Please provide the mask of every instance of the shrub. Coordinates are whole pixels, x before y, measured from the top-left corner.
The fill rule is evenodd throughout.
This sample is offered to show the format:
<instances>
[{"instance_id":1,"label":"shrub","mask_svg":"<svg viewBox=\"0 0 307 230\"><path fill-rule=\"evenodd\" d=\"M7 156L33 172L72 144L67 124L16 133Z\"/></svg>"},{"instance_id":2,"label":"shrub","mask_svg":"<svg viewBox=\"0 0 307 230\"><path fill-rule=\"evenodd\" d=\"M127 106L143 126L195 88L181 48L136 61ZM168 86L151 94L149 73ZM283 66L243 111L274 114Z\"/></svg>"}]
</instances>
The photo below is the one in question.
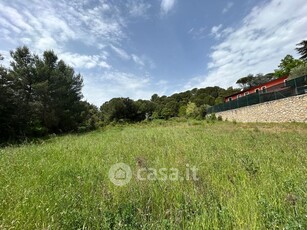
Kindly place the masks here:
<instances>
[{"instance_id":1,"label":"shrub","mask_svg":"<svg viewBox=\"0 0 307 230\"><path fill-rule=\"evenodd\" d=\"M215 123L217 119L216 115L213 113L208 115L207 114L206 119L207 123Z\"/></svg>"},{"instance_id":2,"label":"shrub","mask_svg":"<svg viewBox=\"0 0 307 230\"><path fill-rule=\"evenodd\" d=\"M191 102L189 102L186 107L186 113L187 117L194 118L198 117L197 116L197 107L195 103Z\"/></svg>"},{"instance_id":3,"label":"shrub","mask_svg":"<svg viewBox=\"0 0 307 230\"><path fill-rule=\"evenodd\" d=\"M307 75L307 63L305 63L300 65L296 67L295 67L292 69L291 70L289 75L288 80L294 79L299 77Z\"/></svg>"},{"instance_id":4,"label":"shrub","mask_svg":"<svg viewBox=\"0 0 307 230\"><path fill-rule=\"evenodd\" d=\"M173 117L168 120L173 121L178 123L185 122L189 121L188 120L188 119L184 117Z\"/></svg>"},{"instance_id":5,"label":"shrub","mask_svg":"<svg viewBox=\"0 0 307 230\"><path fill-rule=\"evenodd\" d=\"M207 115L207 119L213 121L217 120L217 118L215 114L216 113L212 113L212 114Z\"/></svg>"}]
</instances>

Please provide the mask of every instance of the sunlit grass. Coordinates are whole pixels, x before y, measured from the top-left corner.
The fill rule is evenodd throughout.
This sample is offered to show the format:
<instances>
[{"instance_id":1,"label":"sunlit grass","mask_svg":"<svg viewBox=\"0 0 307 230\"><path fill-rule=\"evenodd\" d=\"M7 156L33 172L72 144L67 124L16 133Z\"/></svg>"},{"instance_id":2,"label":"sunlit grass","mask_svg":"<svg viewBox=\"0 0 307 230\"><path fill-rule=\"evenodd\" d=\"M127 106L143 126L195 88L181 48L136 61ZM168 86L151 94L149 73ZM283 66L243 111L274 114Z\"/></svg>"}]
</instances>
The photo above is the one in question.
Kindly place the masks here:
<instances>
[{"instance_id":1,"label":"sunlit grass","mask_svg":"<svg viewBox=\"0 0 307 230\"><path fill-rule=\"evenodd\" d=\"M226 229L307 228L307 146L306 141L307 125L294 123L284 124L236 124L229 122L208 123L204 121L165 122L160 120L149 123L110 127L83 135L70 135L59 137L54 137L39 143L8 147L0 149L0 229L16 228L21 229L67 229L88 228L92 229L111 228L139 228L150 229L169 228L173 229L184 228ZM137 171L139 158L146 167L157 168L177 168L184 171L186 164L197 166L199 180L169 181L139 181L134 177L128 185L121 187L114 186L108 178L108 171L111 165L118 162L123 162L131 166L133 172Z\"/></svg>"}]
</instances>

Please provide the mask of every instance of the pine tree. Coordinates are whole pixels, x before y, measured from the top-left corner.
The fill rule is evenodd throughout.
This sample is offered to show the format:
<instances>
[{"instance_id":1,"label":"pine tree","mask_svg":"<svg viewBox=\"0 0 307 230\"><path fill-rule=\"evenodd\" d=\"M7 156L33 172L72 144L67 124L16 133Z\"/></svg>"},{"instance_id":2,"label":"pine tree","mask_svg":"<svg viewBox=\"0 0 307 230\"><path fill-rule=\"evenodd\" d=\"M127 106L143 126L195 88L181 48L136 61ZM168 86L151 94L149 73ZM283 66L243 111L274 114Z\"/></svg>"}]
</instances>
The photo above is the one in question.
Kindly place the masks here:
<instances>
[{"instance_id":1,"label":"pine tree","mask_svg":"<svg viewBox=\"0 0 307 230\"><path fill-rule=\"evenodd\" d=\"M297 47L296 49L301 56L300 59L305 60L303 61L307 61L307 40L304 40L296 45L300 47Z\"/></svg>"}]
</instances>

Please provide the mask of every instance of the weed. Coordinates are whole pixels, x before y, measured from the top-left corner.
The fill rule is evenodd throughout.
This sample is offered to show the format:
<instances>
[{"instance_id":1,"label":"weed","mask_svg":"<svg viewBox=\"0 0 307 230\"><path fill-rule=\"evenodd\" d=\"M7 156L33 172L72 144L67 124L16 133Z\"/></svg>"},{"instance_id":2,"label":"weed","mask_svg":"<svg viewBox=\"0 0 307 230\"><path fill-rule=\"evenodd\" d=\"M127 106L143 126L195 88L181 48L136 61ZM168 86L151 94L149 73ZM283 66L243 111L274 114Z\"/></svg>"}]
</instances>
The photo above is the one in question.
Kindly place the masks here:
<instances>
[{"instance_id":1,"label":"weed","mask_svg":"<svg viewBox=\"0 0 307 230\"><path fill-rule=\"evenodd\" d=\"M281 129L280 124L239 124L234 125L230 122L215 122L208 119L211 125L202 126L206 121L190 120L183 122L176 120L154 120L148 123L132 124L113 124L97 131L74 135L55 136L42 141L0 148L0 229L192 229L307 229L306 213L307 207L307 199L306 164L307 160L306 145L307 126L303 124L284 124L281 132L273 131ZM184 169L187 163L198 168L198 180L168 181L138 181L135 177L125 186L117 187L108 179L108 172L113 163L123 162L129 165L134 173L139 168L173 168Z\"/></svg>"}]
</instances>

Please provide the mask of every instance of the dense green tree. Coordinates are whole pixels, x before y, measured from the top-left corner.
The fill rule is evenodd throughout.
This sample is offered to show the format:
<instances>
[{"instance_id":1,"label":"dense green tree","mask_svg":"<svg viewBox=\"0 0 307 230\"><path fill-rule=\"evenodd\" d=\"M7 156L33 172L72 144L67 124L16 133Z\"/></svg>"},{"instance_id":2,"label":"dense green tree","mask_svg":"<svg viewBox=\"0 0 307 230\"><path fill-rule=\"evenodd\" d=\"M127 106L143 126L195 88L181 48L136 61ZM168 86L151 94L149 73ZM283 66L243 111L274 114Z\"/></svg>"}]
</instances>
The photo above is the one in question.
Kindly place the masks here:
<instances>
[{"instance_id":1,"label":"dense green tree","mask_svg":"<svg viewBox=\"0 0 307 230\"><path fill-rule=\"evenodd\" d=\"M104 122L108 123L114 121L118 121L122 120L127 121L136 121L138 117L138 109L134 101L128 98L114 98L109 101L104 103L100 108L100 110L102 114Z\"/></svg>"},{"instance_id":2,"label":"dense green tree","mask_svg":"<svg viewBox=\"0 0 307 230\"><path fill-rule=\"evenodd\" d=\"M178 114L179 117L185 117L186 116L186 112L187 106L185 105L183 105L179 107Z\"/></svg>"},{"instance_id":3,"label":"dense green tree","mask_svg":"<svg viewBox=\"0 0 307 230\"><path fill-rule=\"evenodd\" d=\"M64 131L67 131L76 129L81 121L80 115L82 111L80 105L80 101L82 97L81 91L83 84L83 80L81 74L75 74L73 69L69 66L64 63L65 62L61 60L57 63L55 80L53 86L52 86L55 90L51 92L51 96L53 99L55 109L55 113L58 117L59 121L58 128Z\"/></svg>"},{"instance_id":4,"label":"dense green tree","mask_svg":"<svg viewBox=\"0 0 307 230\"><path fill-rule=\"evenodd\" d=\"M101 125L100 118L100 113L97 107L91 104L86 101L81 101L80 104L82 108L81 116L82 118L82 123L79 125L78 130L81 131L86 131L93 130L97 128Z\"/></svg>"},{"instance_id":5,"label":"dense green tree","mask_svg":"<svg viewBox=\"0 0 307 230\"><path fill-rule=\"evenodd\" d=\"M296 59L291 55L286 55L281 61L281 62L278 67L280 67L274 71L274 75L279 78L279 77L283 77L288 76L291 70L292 69L304 63L302 60Z\"/></svg>"},{"instance_id":6,"label":"dense green tree","mask_svg":"<svg viewBox=\"0 0 307 230\"><path fill-rule=\"evenodd\" d=\"M201 119L205 118L206 114L207 114L207 110L210 106L211 105L204 104L202 105L198 108L198 116L195 118Z\"/></svg>"},{"instance_id":7,"label":"dense green tree","mask_svg":"<svg viewBox=\"0 0 307 230\"><path fill-rule=\"evenodd\" d=\"M225 89L227 90L220 88L218 92L219 93L219 97L224 98L230 95L234 94L238 92L240 92L241 89L237 88L229 87L230 88Z\"/></svg>"},{"instance_id":8,"label":"dense green tree","mask_svg":"<svg viewBox=\"0 0 307 230\"><path fill-rule=\"evenodd\" d=\"M241 85L239 86L243 89L247 89L251 87L257 86L258 85L263 84L272 80L276 78L273 73L269 73L264 75L260 73L255 75L251 74L250 74L245 77L241 78L237 80L236 84Z\"/></svg>"},{"instance_id":9,"label":"dense green tree","mask_svg":"<svg viewBox=\"0 0 307 230\"><path fill-rule=\"evenodd\" d=\"M196 118L198 110L198 109L195 103L191 102L190 101L187 105L186 109L186 113L187 117Z\"/></svg>"},{"instance_id":10,"label":"dense green tree","mask_svg":"<svg viewBox=\"0 0 307 230\"><path fill-rule=\"evenodd\" d=\"M179 107L177 102L173 100L169 100L165 105L161 111L161 116L166 119L169 119L170 117L174 117L178 116L178 113Z\"/></svg>"},{"instance_id":11,"label":"dense green tree","mask_svg":"<svg viewBox=\"0 0 307 230\"><path fill-rule=\"evenodd\" d=\"M114 98L102 105L100 109L102 113L103 119L106 123L119 120L134 121L140 121L145 119L146 114L156 119L167 119L178 116L182 117L187 116L187 106L189 102L196 106L192 117L197 118L203 118L209 105L211 106L224 101L224 97L239 91L239 89L235 89L231 87L226 90L216 86L214 87L210 87L198 89L197 88L183 92L174 94L170 96L162 96L160 97L156 94L152 95L151 100L142 100L134 101L134 109L129 113L127 113L127 107L122 98Z\"/></svg>"},{"instance_id":12,"label":"dense green tree","mask_svg":"<svg viewBox=\"0 0 307 230\"><path fill-rule=\"evenodd\" d=\"M0 140L3 139L7 139L11 136L15 136L15 127L16 123L13 121L15 121L17 106L17 102L14 98L14 88L13 81L12 77L8 74L8 71L4 66L0 65ZM3 58L0 54L0 60L3 60Z\"/></svg>"},{"instance_id":13,"label":"dense green tree","mask_svg":"<svg viewBox=\"0 0 307 230\"><path fill-rule=\"evenodd\" d=\"M224 98L222 97L217 97L214 102L215 105L220 104L224 102Z\"/></svg>"},{"instance_id":14,"label":"dense green tree","mask_svg":"<svg viewBox=\"0 0 307 230\"><path fill-rule=\"evenodd\" d=\"M253 78L251 82L251 85L252 87L260 85L268 82L276 78L273 73L269 73L264 75L260 73L258 74L256 74Z\"/></svg>"},{"instance_id":15,"label":"dense green tree","mask_svg":"<svg viewBox=\"0 0 307 230\"><path fill-rule=\"evenodd\" d=\"M57 113L56 115L57 110L56 105L60 99L57 94L57 79L58 81L57 65L58 57L51 51L45 51L43 55L43 60L39 59L36 63L38 79L40 79L40 81L34 85L35 90L36 92L36 96L38 100L41 104L41 108L40 113L41 119L45 127L49 130L54 132L58 129L59 123L59 117Z\"/></svg>"},{"instance_id":16,"label":"dense green tree","mask_svg":"<svg viewBox=\"0 0 307 230\"><path fill-rule=\"evenodd\" d=\"M303 61L307 61L307 40L304 40L296 45L299 47L296 47L296 49L301 56L300 59L305 60Z\"/></svg>"},{"instance_id":17,"label":"dense green tree","mask_svg":"<svg viewBox=\"0 0 307 230\"><path fill-rule=\"evenodd\" d=\"M151 97L151 101L153 102L157 102L159 98L158 94L153 94Z\"/></svg>"},{"instance_id":18,"label":"dense green tree","mask_svg":"<svg viewBox=\"0 0 307 230\"><path fill-rule=\"evenodd\" d=\"M44 125L48 130L54 132L76 130L82 121L81 112L84 109L81 104L82 95L81 91L83 83L81 75L74 72L73 68L65 64L62 60L58 61L58 58L53 51L45 51L43 55L43 60L37 60L36 64L37 68L38 81L34 86L37 98L40 104L40 115Z\"/></svg>"},{"instance_id":19,"label":"dense green tree","mask_svg":"<svg viewBox=\"0 0 307 230\"><path fill-rule=\"evenodd\" d=\"M204 104L206 104L212 106L215 104L215 98L209 95L205 97L203 103Z\"/></svg>"},{"instance_id":20,"label":"dense green tree","mask_svg":"<svg viewBox=\"0 0 307 230\"><path fill-rule=\"evenodd\" d=\"M305 64L303 64L299 66L295 67L292 69L291 70L289 75L288 80L290 80L303 76L307 76L307 63Z\"/></svg>"},{"instance_id":21,"label":"dense green tree","mask_svg":"<svg viewBox=\"0 0 307 230\"><path fill-rule=\"evenodd\" d=\"M18 102L18 106L16 109L14 119L16 135L23 136L40 135L41 130L43 130L38 114L38 111L40 106L35 97L35 91L33 87L37 82L37 72L35 67L35 63L38 57L30 53L29 49L25 46L17 48L15 51L10 52L12 59L11 64L11 68L8 73L13 80L14 97L14 101Z\"/></svg>"},{"instance_id":22,"label":"dense green tree","mask_svg":"<svg viewBox=\"0 0 307 230\"><path fill-rule=\"evenodd\" d=\"M75 131L83 124L88 117L84 115L84 112L91 112L85 110L92 110L92 106L84 106L84 102L81 101L82 95L81 91L82 85L82 78L80 74L76 74L72 68L57 58L53 51L45 51L42 58L31 53L27 47L23 46L18 48L14 51L10 52L12 59L9 70L0 65L0 88L1 92L0 99L0 118L1 122L0 129L0 134L3 139L38 136L44 135L48 133L55 133Z\"/></svg>"},{"instance_id":23,"label":"dense green tree","mask_svg":"<svg viewBox=\"0 0 307 230\"><path fill-rule=\"evenodd\" d=\"M250 88L251 86L251 82L253 78L253 74L250 74L237 80L236 83L237 84L243 89Z\"/></svg>"},{"instance_id":24,"label":"dense green tree","mask_svg":"<svg viewBox=\"0 0 307 230\"><path fill-rule=\"evenodd\" d=\"M154 102L147 100L137 100L135 103L137 110L137 115L135 119L136 121L140 121L146 119L146 116L151 116L155 109L156 105Z\"/></svg>"}]
</instances>

